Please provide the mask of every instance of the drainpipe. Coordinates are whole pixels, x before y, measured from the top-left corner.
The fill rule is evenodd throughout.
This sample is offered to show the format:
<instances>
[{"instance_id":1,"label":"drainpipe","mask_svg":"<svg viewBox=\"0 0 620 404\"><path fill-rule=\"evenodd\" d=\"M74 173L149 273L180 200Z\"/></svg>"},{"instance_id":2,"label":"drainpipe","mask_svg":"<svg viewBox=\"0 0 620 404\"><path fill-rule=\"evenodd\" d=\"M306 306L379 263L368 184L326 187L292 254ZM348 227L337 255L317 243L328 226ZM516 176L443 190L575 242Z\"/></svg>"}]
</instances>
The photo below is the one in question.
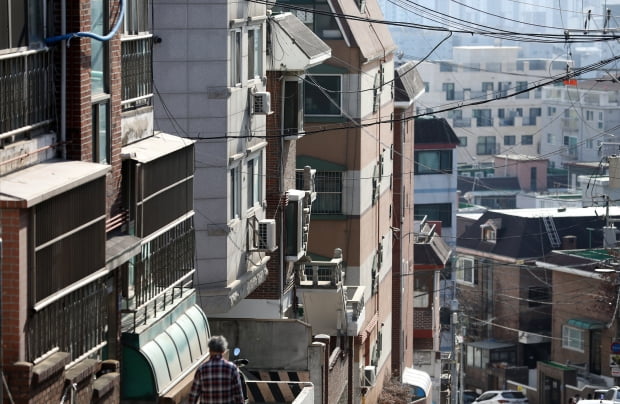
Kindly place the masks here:
<instances>
[{"instance_id":1,"label":"drainpipe","mask_svg":"<svg viewBox=\"0 0 620 404\"><path fill-rule=\"evenodd\" d=\"M67 156L66 137L66 123L67 105L66 96L67 60L66 50L67 46L67 41L65 38L61 44L61 57L60 55L61 62L60 85L60 139L61 155L63 160L66 160ZM66 0L61 0L61 33L64 37L66 33Z\"/></svg>"}]
</instances>

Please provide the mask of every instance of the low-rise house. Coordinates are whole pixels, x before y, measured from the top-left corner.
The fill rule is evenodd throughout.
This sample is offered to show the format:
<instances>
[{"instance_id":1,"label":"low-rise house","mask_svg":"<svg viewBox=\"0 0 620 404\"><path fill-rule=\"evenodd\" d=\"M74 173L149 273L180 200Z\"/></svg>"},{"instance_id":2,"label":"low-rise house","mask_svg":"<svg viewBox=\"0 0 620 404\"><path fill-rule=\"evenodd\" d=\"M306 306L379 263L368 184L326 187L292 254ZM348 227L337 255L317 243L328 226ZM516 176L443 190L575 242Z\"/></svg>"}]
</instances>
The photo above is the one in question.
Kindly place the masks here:
<instances>
[{"instance_id":1,"label":"low-rise house","mask_svg":"<svg viewBox=\"0 0 620 404\"><path fill-rule=\"evenodd\" d=\"M538 363L537 372L539 402L566 401L577 394L584 398L595 389L606 389L617 384L615 380L620 371L620 365L615 359L618 353L618 309L617 264L618 250L614 248L589 248L559 251L547 255L544 260L536 261L534 266L546 269L551 276L550 281L552 285L550 302L552 322L549 359Z\"/></svg>"},{"instance_id":2,"label":"low-rise house","mask_svg":"<svg viewBox=\"0 0 620 404\"><path fill-rule=\"evenodd\" d=\"M552 290L551 275L545 267L532 268L531 262L542 260L554 249L575 249L603 246L603 228L608 225L605 219L617 217L620 212L616 207L608 209L594 208L528 209L512 210L489 210L470 222L460 235L457 248L456 267L457 292L460 305L460 322L466 329L465 386L483 389L503 388L511 372L518 374L521 382L527 383L527 372L523 373L517 368L535 369L537 362L549 360L551 344L550 337L554 338L550 302ZM494 368L502 369L503 378L499 377Z\"/></svg>"}]
</instances>

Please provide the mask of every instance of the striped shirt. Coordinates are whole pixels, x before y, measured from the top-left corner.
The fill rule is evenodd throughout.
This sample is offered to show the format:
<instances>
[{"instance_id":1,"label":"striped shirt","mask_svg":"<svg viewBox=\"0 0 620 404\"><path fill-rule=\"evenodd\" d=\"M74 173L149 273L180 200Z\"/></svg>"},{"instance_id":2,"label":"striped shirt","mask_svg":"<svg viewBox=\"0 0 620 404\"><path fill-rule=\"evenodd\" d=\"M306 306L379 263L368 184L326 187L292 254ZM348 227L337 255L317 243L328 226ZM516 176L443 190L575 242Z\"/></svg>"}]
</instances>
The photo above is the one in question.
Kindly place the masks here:
<instances>
[{"instance_id":1,"label":"striped shirt","mask_svg":"<svg viewBox=\"0 0 620 404\"><path fill-rule=\"evenodd\" d=\"M208 404L243 404L244 400L242 390L241 380L238 368L231 362L224 359L220 355L213 356L205 363L199 367L195 374L189 397L189 404L201 403Z\"/></svg>"}]
</instances>

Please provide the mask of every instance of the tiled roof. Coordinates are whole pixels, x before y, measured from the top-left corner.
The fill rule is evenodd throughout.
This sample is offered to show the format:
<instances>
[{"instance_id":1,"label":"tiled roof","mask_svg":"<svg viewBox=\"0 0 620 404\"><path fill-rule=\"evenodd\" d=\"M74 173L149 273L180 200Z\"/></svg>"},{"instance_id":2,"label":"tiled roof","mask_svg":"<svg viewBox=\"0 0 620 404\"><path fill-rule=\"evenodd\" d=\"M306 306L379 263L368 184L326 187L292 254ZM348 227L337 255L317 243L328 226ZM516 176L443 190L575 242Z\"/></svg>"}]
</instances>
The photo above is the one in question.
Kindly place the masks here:
<instances>
[{"instance_id":1,"label":"tiled roof","mask_svg":"<svg viewBox=\"0 0 620 404\"><path fill-rule=\"evenodd\" d=\"M458 145L460 142L454 131L445 118L423 118L415 119L414 128L415 145L428 144L443 144Z\"/></svg>"},{"instance_id":2,"label":"tiled roof","mask_svg":"<svg viewBox=\"0 0 620 404\"><path fill-rule=\"evenodd\" d=\"M566 209L528 209L490 210L483 214L479 219L468 226L458 238L457 243L458 248L465 248L499 255L516 259L539 258L558 248L552 245L542 217L552 217L560 241L565 236L576 236L576 249L585 249L593 247L601 247L603 242L603 235L602 228L605 224L605 208L568 208ZM497 232L495 242L482 241L480 225L496 219L502 219L502 229ZM620 208L614 207L609 214L617 218L620 214Z\"/></svg>"}]
</instances>

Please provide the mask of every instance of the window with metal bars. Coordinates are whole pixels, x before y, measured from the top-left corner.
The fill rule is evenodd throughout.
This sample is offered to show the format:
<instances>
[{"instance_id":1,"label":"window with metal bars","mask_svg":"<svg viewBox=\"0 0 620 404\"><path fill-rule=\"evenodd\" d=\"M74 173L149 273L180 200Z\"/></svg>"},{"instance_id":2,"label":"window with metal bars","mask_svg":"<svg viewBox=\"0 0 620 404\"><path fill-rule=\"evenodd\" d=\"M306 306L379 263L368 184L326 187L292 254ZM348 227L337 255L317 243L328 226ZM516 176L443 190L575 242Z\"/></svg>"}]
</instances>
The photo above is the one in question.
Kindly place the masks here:
<instances>
[{"instance_id":1,"label":"window with metal bars","mask_svg":"<svg viewBox=\"0 0 620 404\"><path fill-rule=\"evenodd\" d=\"M342 214L342 172L332 171L317 171L315 179L315 183L317 198L312 207L312 213L319 214Z\"/></svg>"}]
</instances>

